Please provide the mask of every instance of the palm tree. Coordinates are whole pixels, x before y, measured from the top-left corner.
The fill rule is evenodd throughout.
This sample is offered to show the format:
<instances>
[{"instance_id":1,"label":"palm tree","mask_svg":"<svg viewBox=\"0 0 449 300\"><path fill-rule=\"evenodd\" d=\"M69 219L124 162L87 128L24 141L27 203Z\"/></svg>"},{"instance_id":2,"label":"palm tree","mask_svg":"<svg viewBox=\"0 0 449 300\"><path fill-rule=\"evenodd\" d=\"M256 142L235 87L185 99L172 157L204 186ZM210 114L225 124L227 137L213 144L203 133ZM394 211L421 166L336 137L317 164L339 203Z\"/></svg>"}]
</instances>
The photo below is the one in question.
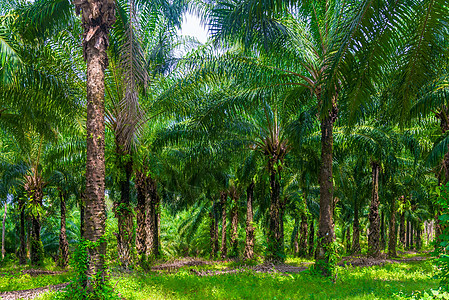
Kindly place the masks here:
<instances>
[{"instance_id":1,"label":"palm tree","mask_svg":"<svg viewBox=\"0 0 449 300\"><path fill-rule=\"evenodd\" d=\"M87 291L93 291L96 285L105 281L105 274L104 257L106 253L106 246L103 236L105 232L105 223L106 219L104 198L105 186L105 172L104 149L105 145L104 128L104 121L105 69L108 65L107 49L109 45L108 33L115 20L115 6L114 1L102 0L89 1L88 0L75 1L76 12L81 15L83 30L83 51L87 66L86 70L87 106L86 131L87 135L86 152L86 176L85 203L86 207L85 218L85 238L96 245L88 248L89 262L86 272L87 279L86 286Z\"/></svg>"},{"instance_id":2,"label":"palm tree","mask_svg":"<svg viewBox=\"0 0 449 300\"><path fill-rule=\"evenodd\" d=\"M370 94L374 89L373 80L380 80L387 66L395 66L397 71L401 74L398 78L399 93L404 109L401 114L407 110L410 98L413 94L412 82L421 85L428 76L426 63L431 60L426 49L433 47L441 36L445 36L444 29L439 20L447 16L447 5L442 1L380 2L366 1L353 2L337 1L292 1L272 1L264 2L249 0L250 1L226 2L212 8L211 20L212 32L217 38L228 45L236 42L247 46L247 48L271 53L270 59L262 62L252 62L252 73L245 69L244 75L248 78L256 78L254 69L262 64L268 67L263 74L259 72L259 78L270 78L269 83L259 83L257 88L262 89L269 87L292 87L292 98L297 98L302 91L307 90L315 97L321 115L322 143L321 151L322 159L320 181L320 219L319 238L320 244L317 250L316 260L326 266L328 261L326 248L334 240L332 216L333 187L332 180L332 131L338 110L337 103L344 104L348 99L352 108L350 114L353 118L357 113L357 108L370 99ZM409 36L395 29L405 26L417 34ZM401 65L389 63L391 57L399 53ZM280 56L271 55L283 47ZM282 74L282 81L278 79L277 74ZM404 51L395 52L398 47ZM322 268L323 274L328 272ZM424 68L414 68L418 65Z\"/></svg>"},{"instance_id":3,"label":"palm tree","mask_svg":"<svg viewBox=\"0 0 449 300\"><path fill-rule=\"evenodd\" d=\"M269 175L270 194L269 221L267 233L268 240L266 260L282 261L284 257L283 242L283 204L281 200L281 185L282 179L281 175L285 157L291 149L288 139L296 134L299 129L303 130L302 126L307 127L308 118L302 119L302 113L294 114L283 106L279 99L257 94L247 94L246 87L239 86L239 76L229 78L228 74L215 74L211 81L206 81L208 87L200 86L198 90L205 89L204 94L197 93L198 98L191 98L188 107L195 108L187 114L190 118L179 123L179 132L184 133L189 127L192 137L203 137L207 136L206 141L216 141L222 145L233 145L228 151L236 152L239 148L252 151L257 151L265 161L266 170ZM262 107L250 108L255 97ZM223 208L225 201L225 195L223 190L220 197ZM221 247L225 245L224 240Z\"/></svg>"},{"instance_id":4,"label":"palm tree","mask_svg":"<svg viewBox=\"0 0 449 300\"><path fill-rule=\"evenodd\" d=\"M364 159L358 159L357 163L365 164L369 157L372 177L371 183L372 189L369 216L370 223L368 241L368 256L379 257L381 248L380 245L381 240L380 233L381 225L380 227L379 197L380 167L391 169L397 168L400 160L400 155L407 152L413 155L416 162L420 156L420 145L416 139L407 132L400 134L394 128L388 127L382 127L378 125L372 125L366 123L355 127L349 134L345 133L337 133L346 144L356 153L365 152ZM390 210L392 220L394 218L395 209ZM357 167L363 169L363 165ZM354 209L355 213L359 209Z\"/></svg>"},{"instance_id":5,"label":"palm tree","mask_svg":"<svg viewBox=\"0 0 449 300\"><path fill-rule=\"evenodd\" d=\"M80 0L74 2L76 12L82 15L83 39L83 49L84 57L87 63L87 111L86 128L87 132L86 187L86 211L85 238L95 243L95 247L89 248L89 265L86 272L87 278L91 278L86 282L88 290L93 290L95 285L92 278L97 278L101 284L104 280L104 258L106 247L105 243L101 239L105 232L104 194L104 71L108 64L106 51L109 45L108 32L115 20L114 2L105 0L91 1ZM70 9L71 5L68 1L60 1L53 3L44 0L38 1L19 9L20 16L18 24L29 30L24 33L28 38L42 34L48 34L57 27L62 25L58 21L70 19L71 13ZM33 25L24 26L29 23Z\"/></svg>"},{"instance_id":6,"label":"palm tree","mask_svg":"<svg viewBox=\"0 0 449 300\"><path fill-rule=\"evenodd\" d=\"M263 66L264 73L259 73L259 77L269 78L269 82L259 82L257 88L263 90L283 87L291 95L286 98L296 100L307 91L315 98L321 121L321 155L320 180L320 209L319 244L316 254L317 263L324 266L328 264L328 246L334 241L334 234L332 216L333 188L332 172L333 126L338 114L337 102L347 94L342 91L351 79L345 69L350 61L354 58L357 42L364 38L363 33L367 26L373 26L376 17L371 10L378 10L380 7L373 8L369 7L371 3L350 3L334 1L291 3L295 8L285 17L287 5L282 1L262 4L256 1L243 1L232 3L226 3L213 10L212 31L217 37L222 39L237 40L242 43L259 42L268 50L267 60L252 62L251 68L245 68L245 77L254 79ZM367 95L370 84L368 80L368 84L364 82L366 89L356 86L354 93L347 92L352 96L351 101L358 101ZM384 27L389 25L384 19L374 26ZM383 38L383 31L378 28L381 33L372 40ZM367 48L374 48L378 46L364 42ZM274 40L279 34L283 36L278 40ZM359 78L367 80L363 74ZM249 47L258 48L257 44ZM246 18L247 14L254 17ZM323 268L323 274L328 272ZM231 34L238 37L233 39ZM248 69L252 75L248 76ZM371 13L365 14L368 9ZM256 30L261 27L265 30ZM374 28L369 28L374 32Z\"/></svg>"}]
</instances>

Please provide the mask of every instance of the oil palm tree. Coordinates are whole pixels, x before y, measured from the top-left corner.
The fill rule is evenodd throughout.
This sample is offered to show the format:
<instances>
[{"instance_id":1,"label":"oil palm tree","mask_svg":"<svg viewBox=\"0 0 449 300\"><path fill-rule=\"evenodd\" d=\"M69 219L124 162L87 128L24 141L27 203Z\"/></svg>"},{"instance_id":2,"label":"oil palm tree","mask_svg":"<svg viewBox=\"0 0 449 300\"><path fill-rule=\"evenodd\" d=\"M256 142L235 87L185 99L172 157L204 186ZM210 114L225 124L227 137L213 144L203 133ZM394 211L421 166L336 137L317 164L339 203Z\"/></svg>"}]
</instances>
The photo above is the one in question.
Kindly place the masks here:
<instances>
[{"instance_id":1,"label":"oil palm tree","mask_svg":"<svg viewBox=\"0 0 449 300\"><path fill-rule=\"evenodd\" d=\"M320 180L320 224L319 235L320 245L317 249L316 261L326 267L328 261L326 248L334 239L332 216L333 185L332 180L332 129L338 113L337 103L348 99L354 116L359 106L370 99L369 94L373 89L373 79L382 78L383 69L389 57L393 55L396 47L403 49L400 53L402 65L396 68L401 75L398 90L404 91L401 103L406 104L412 94L410 86L423 83L423 73L428 67L415 69L416 65L424 65L429 59L427 47L433 47L440 36L445 34L444 27L439 20L447 16L447 5L442 1L423 1L385 1L381 3L370 1L349 2L337 1L270 1L266 2L252 1L224 2L212 9L211 19L212 33L221 40L230 44L237 42L246 45L251 49L261 49L273 53L284 47L277 60L272 56L264 63L269 66L264 74L265 78L270 78L270 83L262 84L263 88L277 86L292 87L292 95L297 95L306 89L314 96L320 112L322 132L322 160ZM405 27L416 33L410 37L394 29ZM275 79L277 74L283 74L283 81ZM254 61L251 65L256 66L263 63ZM328 273L325 268L321 268L324 273Z\"/></svg>"},{"instance_id":2,"label":"oil palm tree","mask_svg":"<svg viewBox=\"0 0 449 300\"><path fill-rule=\"evenodd\" d=\"M83 34L83 53L87 64L86 73L87 99L87 113L86 128L87 132L86 187L86 213L85 238L97 244L88 250L90 259L86 274L88 278L97 278L101 284L104 280L104 257L106 245L101 239L105 231L104 196L104 176L105 172L104 155L104 104L105 82L105 70L108 65L107 51L109 44L109 38L108 33L116 18L115 1L105 0L92 1L76 0L74 4L76 13L81 15ZM68 0L52 1L43 0L34 2L19 9L20 16L19 21L23 28L28 28L26 34L33 37L50 35L58 29L65 26L67 22L73 20L72 5ZM88 290L93 290L95 285L92 280L88 280L86 286ZM172 13L177 10L167 10Z\"/></svg>"},{"instance_id":3,"label":"oil palm tree","mask_svg":"<svg viewBox=\"0 0 449 300\"><path fill-rule=\"evenodd\" d=\"M120 188L120 200L115 210L119 225L118 244L119 255L123 266L128 267L131 263L133 228L133 214L130 204L130 180L133 173L133 161L134 153L139 143L138 141L144 127L154 113L146 109L150 104L151 99L154 95L148 96L157 85L160 77L168 76L168 72L176 61L173 56L173 50L177 45L174 14L170 20L161 12L156 16L150 12L144 4L131 1L116 2L120 13L115 26L112 41L113 46L110 50L111 56L111 67L107 77L106 102L106 124L114 135L116 171ZM173 5L173 9L179 9Z\"/></svg>"},{"instance_id":4,"label":"oil palm tree","mask_svg":"<svg viewBox=\"0 0 449 300\"><path fill-rule=\"evenodd\" d=\"M270 201L267 233L268 237L266 260L282 261L284 257L282 224L283 208L281 201L282 178L281 176L285 157L291 149L288 141L289 137L297 134L299 139L301 135L297 130L305 132L311 118L301 118L306 114L302 111L296 114L289 110L276 98L270 98L271 95L255 94L246 94L247 90L235 83L240 79L221 74L216 74L213 81L206 81L208 87L200 86L198 90L203 89L204 93L197 92L196 97L192 97L187 107L194 108L188 113L189 119L179 122L178 133L190 133L183 138L202 137L207 137L206 140L215 141L222 145L228 145L230 151L235 152L240 148L251 151L255 151L261 155L266 162L266 169L269 177L270 193ZM250 108L256 97L261 107ZM174 133L172 139L179 138ZM219 82L218 78L224 80Z\"/></svg>"},{"instance_id":5,"label":"oil palm tree","mask_svg":"<svg viewBox=\"0 0 449 300\"><path fill-rule=\"evenodd\" d=\"M368 123L357 126L348 134L336 132L338 136L349 148L357 153L365 152L364 159L357 159L357 163L366 164L368 157L371 169L372 179L371 178L372 191L369 214L369 221L370 223L368 241L368 255L375 257L380 256L380 226L381 222L379 208L380 203L379 198L380 167L392 169L397 167L402 153L408 153L417 161L420 157L420 151L421 147L418 141L408 131L401 134L391 127L382 127L378 125L373 126ZM363 168L363 165L358 167Z\"/></svg>"}]
</instances>

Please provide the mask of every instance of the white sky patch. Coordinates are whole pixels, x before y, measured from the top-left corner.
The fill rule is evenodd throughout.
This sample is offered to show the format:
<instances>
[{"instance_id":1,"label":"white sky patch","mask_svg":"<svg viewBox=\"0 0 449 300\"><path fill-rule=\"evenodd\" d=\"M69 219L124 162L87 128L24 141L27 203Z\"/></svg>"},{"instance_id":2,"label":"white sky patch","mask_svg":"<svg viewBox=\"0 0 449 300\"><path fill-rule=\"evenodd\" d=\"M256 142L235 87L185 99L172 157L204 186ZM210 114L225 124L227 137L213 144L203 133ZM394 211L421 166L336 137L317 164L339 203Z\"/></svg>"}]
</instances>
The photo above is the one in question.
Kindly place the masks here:
<instances>
[{"instance_id":1,"label":"white sky patch","mask_svg":"<svg viewBox=\"0 0 449 300\"><path fill-rule=\"evenodd\" d=\"M201 19L196 16L189 13L186 13L183 18L183 23L182 21L181 30L177 33L181 35L196 37L197 38L199 42L203 43L203 44L207 42L208 36L207 30L205 26L201 24L200 20Z\"/></svg>"}]
</instances>

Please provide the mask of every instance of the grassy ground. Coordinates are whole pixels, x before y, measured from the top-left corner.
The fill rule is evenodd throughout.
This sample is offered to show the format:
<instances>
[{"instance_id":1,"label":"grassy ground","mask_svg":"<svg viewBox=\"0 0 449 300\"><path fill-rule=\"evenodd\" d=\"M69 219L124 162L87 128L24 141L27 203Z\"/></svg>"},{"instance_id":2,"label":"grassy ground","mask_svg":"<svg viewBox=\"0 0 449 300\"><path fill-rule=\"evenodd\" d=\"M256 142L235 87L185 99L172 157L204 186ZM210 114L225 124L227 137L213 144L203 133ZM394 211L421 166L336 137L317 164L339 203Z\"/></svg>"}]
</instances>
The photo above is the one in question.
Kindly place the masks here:
<instances>
[{"instance_id":1,"label":"grassy ground","mask_svg":"<svg viewBox=\"0 0 449 300\"><path fill-rule=\"evenodd\" d=\"M179 271L123 274L118 273L111 278L111 283L122 296L129 300L146 299L316 299L405 299L419 291L437 288L438 282L432 278L435 270L431 260L414 262L387 264L383 266L363 267L339 267L335 282L315 276L306 271L295 274L269 273L258 273L247 270L242 272L209 276L199 276L191 270L226 270L227 268L238 269L242 266L234 262L197 266L184 266ZM6 266L0 269L0 291L9 291L27 289L66 282L70 280L71 273L52 275L31 276L27 274L23 274L16 268ZM310 261L295 259L288 259L287 263L297 266L309 265ZM42 296L37 299L51 299L51 293Z\"/></svg>"},{"instance_id":2,"label":"grassy ground","mask_svg":"<svg viewBox=\"0 0 449 300\"><path fill-rule=\"evenodd\" d=\"M149 274L127 275L112 278L112 283L116 285L117 290L127 299L251 299L402 299L414 292L437 287L437 282L432 279L434 268L429 260L410 263L384 265L365 268L357 267L349 267L339 268L335 282L314 276L307 271L296 274L265 274L248 271L242 273L200 277L190 271L191 267L181 269L177 274L161 274L150 276Z\"/></svg>"},{"instance_id":3,"label":"grassy ground","mask_svg":"<svg viewBox=\"0 0 449 300\"><path fill-rule=\"evenodd\" d=\"M0 269L0 292L12 291L29 289L62 283L70 281L72 274L69 272L65 272L60 274L50 275L45 274L39 275L32 274L36 268L29 266L19 266L13 261L2 262ZM61 272L61 269L55 266L54 262L47 260L44 267L39 268L39 270Z\"/></svg>"}]
</instances>

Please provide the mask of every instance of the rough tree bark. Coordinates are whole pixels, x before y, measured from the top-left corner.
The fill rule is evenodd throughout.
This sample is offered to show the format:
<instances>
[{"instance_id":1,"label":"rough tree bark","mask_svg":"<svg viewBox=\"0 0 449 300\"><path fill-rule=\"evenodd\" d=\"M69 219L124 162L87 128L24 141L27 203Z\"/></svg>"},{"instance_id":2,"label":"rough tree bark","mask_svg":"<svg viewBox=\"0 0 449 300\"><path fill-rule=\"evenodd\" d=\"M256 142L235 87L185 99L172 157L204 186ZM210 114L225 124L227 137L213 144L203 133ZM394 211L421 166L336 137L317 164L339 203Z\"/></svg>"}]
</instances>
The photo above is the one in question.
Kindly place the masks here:
<instances>
[{"instance_id":1,"label":"rough tree bark","mask_svg":"<svg viewBox=\"0 0 449 300\"><path fill-rule=\"evenodd\" d=\"M330 276L329 269L329 257L328 248L334 240L333 213L333 190L334 192L332 166L333 160L333 125L337 117L338 111L334 102L333 107L326 117L321 122L321 164L319 177L320 191L320 211L319 226L317 242L317 246L315 254L315 263L323 276Z\"/></svg>"},{"instance_id":2,"label":"rough tree bark","mask_svg":"<svg viewBox=\"0 0 449 300\"><path fill-rule=\"evenodd\" d=\"M380 222L381 220L380 231L380 246L381 250L385 250L386 246L385 226L385 216L382 210L381 213L381 217Z\"/></svg>"},{"instance_id":3,"label":"rough tree bark","mask_svg":"<svg viewBox=\"0 0 449 300\"><path fill-rule=\"evenodd\" d=\"M66 227L66 200L68 196L68 194L61 191L60 192L60 213L61 217L60 221L60 225L59 248L59 254L58 265L63 268L67 267L68 263L68 255L69 247L67 238Z\"/></svg>"},{"instance_id":4,"label":"rough tree bark","mask_svg":"<svg viewBox=\"0 0 449 300\"><path fill-rule=\"evenodd\" d=\"M249 185L246 191L247 193L247 201L246 224L246 238L244 255L245 259L252 259L254 256L254 248L255 236L254 231L255 229L253 225L253 205L254 189L255 183L252 181Z\"/></svg>"},{"instance_id":5,"label":"rough tree bark","mask_svg":"<svg viewBox=\"0 0 449 300\"><path fill-rule=\"evenodd\" d=\"M372 182L373 180L372 195L369 216L369 223L370 221L368 240L368 256L373 257L379 257L380 253L380 227L379 204L379 196L378 192L379 186L379 179L380 165L376 162L372 161Z\"/></svg>"},{"instance_id":6,"label":"rough tree bark","mask_svg":"<svg viewBox=\"0 0 449 300\"><path fill-rule=\"evenodd\" d=\"M397 241L397 236L396 215L396 200L393 196L390 205L390 214L389 229L388 250L388 256L389 258L393 258L397 257L396 249Z\"/></svg>"},{"instance_id":7,"label":"rough tree bark","mask_svg":"<svg viewBox=\"0 0 449 300\"><path fill-rule=\"evenodd\" d=\"M146 228L147 242L146 241L147 254L146 252L147 257L160 257L159 244L159 225L158 216L160 199L158 194L157 187L157 181L148 176L147 181L149 188L149 198L147 199L146 216Z\"/></svg>"},{"instance_id":8,"label":"rough tree bark","mask_svg":"<svg viewBox=\"0 0 449 300\"><path fill-rule=\"evenodd\" d=\"M32 205L31 222L30 254L31 265L41 265L43 262L43 245L40 236L41 225L40 225L43 194L43 181L41 177L37 175L37 170L33 170L31 175L26 175L26 182L24 186L27 196L30 200Z\"/></svg>"},{"instance_id":9,"label":"rough tree bark","mask_svg":"<svg viewBox=\"0 0 449 300\"><path fill-rule=\"evenodd\" d=\"M104 197L105 191L105 160L104 151L105 147L104 104L105 82L104 72L108 64L108 60L106 51L109 44L108 34L109 28L115 23L115 0L73 0L77 14L82 14L83 40L83 51L87 66L87 103L86 126L87 135L86 162L86 189L85 236L87 240L96 244L88 249L88 257L86 273L86 290L90 292L104 283L106 271L104 261L106 253L106 242L104 238L106 217Z\"/></svg>"},{"instance_id":10,"label":"rough tree bark","mask_svg":"<svg viewBox=\"0 0 449 300\"><path fill-rule=\"evenodd\" d=\"M121 178L119 182L120 190L120 201L115 210L115 214L118 222L117 248L121 266L127 269L132 263L132 253L134 236L133 235L133 218L134 214L130 204L130 180L133 168L132 159L129 158L129 154L118 146L116 148L116 154L118 162L118 168Z\"/></svg>"},{"instance_id":11,"label":"rough tree bark","mask_svg":"<svg viewBox=\"0 0 449 300\"><path fill-rule=\"evenodd\" d=\"M146 184L146 180L144 172L137 170L135 172L136 181L135 185L136 185L137 198L136 217L137 226L136 233L136 247L137 253L140 259L144 259L146 252L146 213L145 209L146 205L146 196L148 192L147 190L148 188Z\"/></svg>"},{"instance_id":12,"label":"rough tree bark","mask_svg":"<svg viewBox=\"0 0 449 300\"><path fill-rule=\"evenodd\" d=\"M227 255L227 246L226 241L227 243L226 232L226 225L227 227L226 220L226 205L227 193L225 192L221 192L220 195L220 200L222 211L222 235L221 254L221 259L225 259Z\"/></svg>"},{"instance_id":13,"label":"rough tree bark","mask_svg":"<svg viewBox=\"0 0 449 300\"><path fill-rule=\"evenodd\" d=\"M281 219L282 215L281 211L280 194L280 168L275 166L279 165L278 164L279 159L275 156L270 158L268 164L268 169L270 173L270 196L269 221L267 236L268 245L267 246L267 254L265 258L266 261L275 262L283 262L284 258L284 253L282 237L281 230Z\"/></svg>"}]
</instances>

